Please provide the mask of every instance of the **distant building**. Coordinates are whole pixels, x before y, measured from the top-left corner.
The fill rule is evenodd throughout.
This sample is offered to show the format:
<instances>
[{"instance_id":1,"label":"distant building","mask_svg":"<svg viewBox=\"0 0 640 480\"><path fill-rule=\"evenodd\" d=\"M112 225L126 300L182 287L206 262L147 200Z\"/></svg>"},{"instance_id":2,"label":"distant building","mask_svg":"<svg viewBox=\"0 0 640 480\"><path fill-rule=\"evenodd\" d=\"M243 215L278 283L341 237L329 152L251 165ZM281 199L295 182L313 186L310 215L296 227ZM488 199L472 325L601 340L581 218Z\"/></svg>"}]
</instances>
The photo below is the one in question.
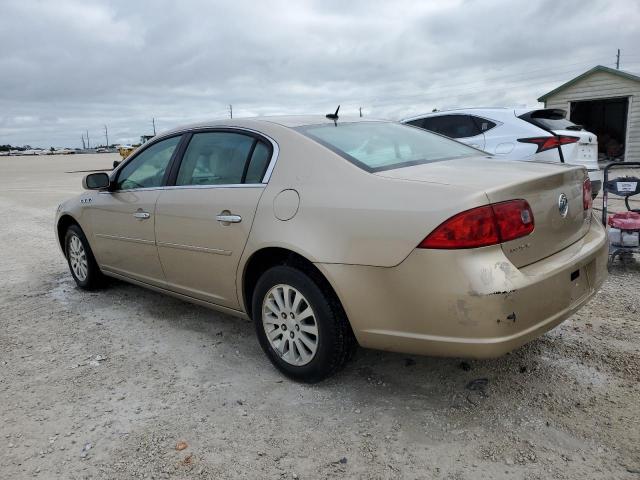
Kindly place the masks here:
<instances>
[{"instance_id":1,"label":"distant building","mask_svg":"<svg viewBox=\"0 0 640 480\"><path fill-rule=\"evenodd\" d=\"M613 158L629 161L640 161L640 76L603 66L597 66L540 97L537 101L544 102L546 108L559 108L567 111L569 120L598 135L600 157Z\"/></svg>"}]
</instances>

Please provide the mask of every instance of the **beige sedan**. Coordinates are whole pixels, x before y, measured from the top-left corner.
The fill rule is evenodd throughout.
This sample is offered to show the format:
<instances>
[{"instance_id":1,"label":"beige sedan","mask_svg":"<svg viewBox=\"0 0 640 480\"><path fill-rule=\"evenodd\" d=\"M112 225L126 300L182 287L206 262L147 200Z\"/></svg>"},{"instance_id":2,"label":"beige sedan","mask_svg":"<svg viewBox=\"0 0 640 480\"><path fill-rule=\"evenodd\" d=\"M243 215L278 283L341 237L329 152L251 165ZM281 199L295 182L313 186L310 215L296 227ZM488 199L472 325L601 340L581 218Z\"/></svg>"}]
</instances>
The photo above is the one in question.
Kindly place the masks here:
<instances>
[{"instance_id":1,"label":"beige sedan","mask_svg":"<svg viewBox=\"0 0 640 480\"><path fill-rule=\"evenodd\" d=\"M501 355L548 331L572 314L594 294L606 277L607 246L604 228L592 218L590 184L584 168L545 163L496 161L478 150L414 127L389 122L317 117L261 118L213 122L180 128L155 137L110 173L94 173L83 179L86 192L58 206L56 232L74 279L81 288L98 288L105 274L254 321L259 342L273 364L293 379L314 382L335 373L350 357L356 346L416 354L482 358Z\"/></svg>"}]
</instances>

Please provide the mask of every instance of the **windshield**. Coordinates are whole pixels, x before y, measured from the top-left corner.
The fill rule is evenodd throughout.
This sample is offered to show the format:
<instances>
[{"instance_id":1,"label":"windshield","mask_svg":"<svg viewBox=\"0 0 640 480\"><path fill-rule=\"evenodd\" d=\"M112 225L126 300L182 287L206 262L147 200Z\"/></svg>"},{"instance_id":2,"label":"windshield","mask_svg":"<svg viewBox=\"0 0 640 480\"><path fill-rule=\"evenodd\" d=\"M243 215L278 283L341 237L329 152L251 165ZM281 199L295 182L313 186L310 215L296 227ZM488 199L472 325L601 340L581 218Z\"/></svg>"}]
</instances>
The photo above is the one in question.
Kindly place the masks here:
<instances>
[{"instance_id":1,"label":"windshield","mask_svg":"<svg viewBox=\"0 0 640 480\"><path fill-rule=\"evenodd\" d=\"M467 156L476 156L483 152L419 128L390 122L367 122L339 123L335 125L329 124L302 126L295 129L335 152L366 171L373 172Z\"/></svg>"}]
</instances>

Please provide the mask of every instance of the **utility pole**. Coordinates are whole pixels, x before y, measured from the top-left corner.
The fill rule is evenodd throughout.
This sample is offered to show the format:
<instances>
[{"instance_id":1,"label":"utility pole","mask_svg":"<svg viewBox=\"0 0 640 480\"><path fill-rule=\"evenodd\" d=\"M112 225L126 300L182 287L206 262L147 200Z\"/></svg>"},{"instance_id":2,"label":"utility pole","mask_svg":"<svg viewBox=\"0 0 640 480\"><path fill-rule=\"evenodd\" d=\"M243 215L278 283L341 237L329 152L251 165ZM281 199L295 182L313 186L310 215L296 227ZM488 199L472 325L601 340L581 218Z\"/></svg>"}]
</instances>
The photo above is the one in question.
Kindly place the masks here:
<instances>
[{"instance_id":1,"label":"utility pole","mask_svg":"<svg viewBox=\"0 0 640 480\"><path fill-rule=\"evenodd\" d=\"M104 126L106 141L106 146L107 150L109 148L108 131L107 127L105 124Z\"/></svg>"},{"instance_id":2,"label":"utility pole","mask_svg":"<svg viewBox=\"0 0 640 480\"><path fill-rule=\"evenodd\" d=\"M154 136L156 136L156 135L155 118L152 118L153 132Z\"/></svg>"},{"instance_id":3,"label":"utility pole","mask_svg":"<svg viewBox=\"0 0 640 480\"><path fill-rule=\"evenodd\" d=\"M619 70L620 56L620 49L617 49L616 65L616 69Z\"/></svg>"},{"instance_id":4,"label":"utility pole","mask_svg":"<svg viewBox=\"0 0 640 480\"><path fill-rule=\"evenodd\" d=\"M230 118L233 119L233 109L231 104L229 104L229 109L228 107Z\"/></svg>"},{"instance_id":5,"label":"utility pole","mask_svg":"<svg viewBox=\"0 0 640 480\"><path fill-rule=\"evenodd\" d=\"M360 117L364 116L362 114L362 107L359 107L359 115Z\"/></svg>"},{"instance_id":6,"label":"utility pole","mask_svg":"<svg viewBox=\"0 0 640 480\"><path fill-rule=\"evenodd\" d=\"M86 131L87 141L87 149L90 149L90 144L88 130Z\"/></svg>"}]
</instances>

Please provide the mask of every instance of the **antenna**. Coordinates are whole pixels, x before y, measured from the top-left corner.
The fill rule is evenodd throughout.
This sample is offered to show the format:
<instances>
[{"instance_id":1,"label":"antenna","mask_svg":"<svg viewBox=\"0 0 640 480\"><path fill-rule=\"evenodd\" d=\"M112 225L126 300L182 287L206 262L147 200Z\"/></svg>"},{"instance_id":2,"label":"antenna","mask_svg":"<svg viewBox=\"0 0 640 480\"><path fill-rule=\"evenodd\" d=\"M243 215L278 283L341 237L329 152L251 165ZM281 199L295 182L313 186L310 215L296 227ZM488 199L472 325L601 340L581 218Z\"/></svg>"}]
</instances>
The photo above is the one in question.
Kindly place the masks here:
<instances>
[{"instance_id":1,"label":"antenna","mask_svg":"<svg viewBox=\"0 0 640 480\"><path fill-rule=\"evenodd\" d=\"M155 118L152 118L153 132L154 136L156 136L156 129L155 122Z\"/></svg>"},{"instance_id":2,"label":"antenna","mask_svg":"<svg viewBox=\"0 0 640 480\"><path fill-rule=\"evenodd\" d=\"M233 108L231 104L229 104L228 108L229 114L231 119L233 119Z\"/></svg>"},{"instance_id":3,"label":"antenna","mask_svg":"<svg viewBox=\"0 0 640 480\"><path fill-rule=\"evenodd\" d=\"M619 70L620 58L620 49L617 49L616 64L616 69Z\"/></svg>"},{"instance_id":4,"label":"antenna","mask_svg":"<svg viewBox=\"0 0 640 480\"><path fill-rule=\"evenodd\" d=\"M362 116L362 107L359 107L359 115L362 119L363 114Z\"/></svg>"},{"instance_id":5,"label":"antenna","mask_svg":"<svg viewBox=\"0 0 640 480\"><path fill-rule=\"evenodd\" d=\"M109 148L108 131L107 127L105 124L104 126L106 141L106 146L107 150Z\"/></svg>"},{"instance_id":6,"label":"antenna","mask_svg":"<svg viewBox=\"0 0 640 480\"><path fill-rule=\"evenodd\" d=\"M340 110L340 106L339 104L335 112L336 113L330 113L326 115L326 118L331 119L335 121L339 118L338 116L339 108Z\"/></svg>"}]
</instances>

